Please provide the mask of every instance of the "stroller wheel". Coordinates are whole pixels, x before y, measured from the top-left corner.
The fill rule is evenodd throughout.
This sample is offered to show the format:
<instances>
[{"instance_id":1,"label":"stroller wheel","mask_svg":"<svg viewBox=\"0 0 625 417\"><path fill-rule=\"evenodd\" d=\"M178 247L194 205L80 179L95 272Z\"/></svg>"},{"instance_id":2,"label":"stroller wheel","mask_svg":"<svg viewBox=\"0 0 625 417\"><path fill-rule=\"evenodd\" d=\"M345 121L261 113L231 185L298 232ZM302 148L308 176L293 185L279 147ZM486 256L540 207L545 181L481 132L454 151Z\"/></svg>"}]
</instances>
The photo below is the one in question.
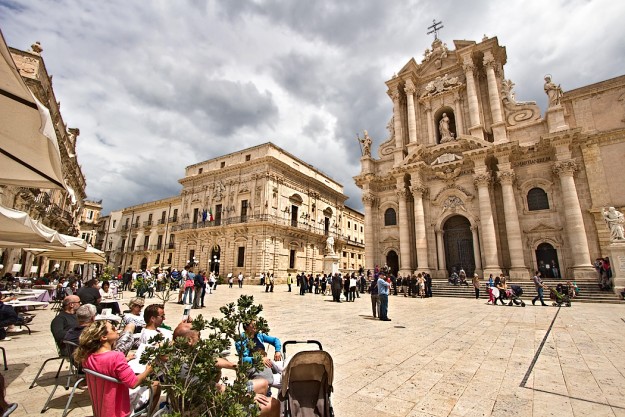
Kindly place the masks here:
<instances>
[{"instance_id":1,"label":"stroller wheel","mask_svg":"<svg viewBox=\"0 0 625 417\"><path fill-rule=\"evenodd\" d=\"M524 307L525 307L525 303L523 302L521 302L521 306Z\"/></svg>"}]
</instances>

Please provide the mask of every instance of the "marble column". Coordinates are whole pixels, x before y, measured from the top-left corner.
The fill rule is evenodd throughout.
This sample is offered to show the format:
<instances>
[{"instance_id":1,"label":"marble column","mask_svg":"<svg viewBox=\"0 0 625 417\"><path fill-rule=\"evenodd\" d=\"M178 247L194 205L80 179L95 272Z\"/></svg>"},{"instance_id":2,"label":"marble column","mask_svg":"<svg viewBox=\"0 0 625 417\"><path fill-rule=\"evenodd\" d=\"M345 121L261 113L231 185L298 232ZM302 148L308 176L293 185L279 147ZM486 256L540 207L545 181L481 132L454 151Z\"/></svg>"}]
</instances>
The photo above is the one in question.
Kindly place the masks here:
<instances>
[{"instance_id":1,"label":"marble column","mask_svg":"<svg viewBox=\"0 0 625 417\"><path fill-rule=\"evenodd\" d=\"M479 110L479 105L474 77L474 65L470 57L465 57L463 61L463 68L465 72L467 89L470 123L469 129L472 135L477 136L483 139L483 133L481 128Z\"/></svg>"},{"instance_id":2,"label":"marble column","mask_svg":"<svg viewBox=\"0 0 625 417\"><path fill-rule=\"evenodd\" d=\"M411 189L414 201L415 231L415 243L417 259L417 269L421 272L430 272L428 260L428 249L425 222L425 217L423 203L423 195L427 190L425 187L413 186Z\"/></svg>"},{"instance_id":3,"label":"marble column","mask_svg":"<svg viewBox=\"0 0 625 417\"><path fill-rule=\"evenodd\" d=\"M375 214L373 209L376 199L370 192L364 192L362 198L365 210L365 224L364 228L365 248L365 270L369 269L373 271L376 261L374 254L377 245L374 241L374 229L375 227L374 222Z\"/></svg>"},{"instance_id":4,"label":"marble column","mask_svg":"<svg viewBox=\"0 0 625 417\"><path fill-rule=\"evenodd\" d=\"M444 271L446 268L445 254L444 243L444 231L439 229L435 230L438 256L437 258L438 262L438 269Z\"/></svg>"},{"instance_id":5,"label":"marble column","mask_svg":"<svg viewBox=\"0 0 625 417\"><path fill-rule=\"evenodd\" d=\"M410 226L408 218L407 204L406 200L408 196L408 192L404 189L403 178L400 184L398 184L398 189L396 193L398 201L399 209L398 223L400 239L400 261L399 270L401 275L404 275L412 273L411 257L410 252Z\"/></svg>"},{"instance_id":6,"label":"marble column","mask_svg":"<svg viewBox=\"0 0 625 417\"><path fill-rule=\"evenodd\" d=\"M463 123L461 103L460 94L457 92L455 92L454 95L455 118L456 130L456 138L464 134L464 128Z\"/></svg>"},{"instance_id":7,"label":"marble column","mask_svg":"<svg viewBox=\"0 0 625 417\"><path fill-rule=\"evenodd\" d=\"M472 233L473 246L474 254L475 266L476 270L482 270L481 254L480 249L479 239L478 228L477 226L472 226L470 229Z\"/></svg>"},{"instance_id":8,"label":"marble column","mask_svg":"<svg viewBox=\"0 0 625 417\"><path fill-rule=\"evenodd\" d=\"M479 204L481 229L482 233L482 247L484 254L484 259L485 263L484 274L487 275L490 273L499 274L501 269L498 263L498 258L494 220L492 212L490 197L489 186L491 179L491 174L484 172L474 175L474 181L478 191Z\"/></svg>"},{"instance_id":9,"label":"marble column","mask_svg":"<svg viewBox=\"0 0 625 417\"><path fill-rule=\"evenodd\" d=\"M399 90L395 89L390 92L391 97L393 101L394 126L395 140L395 145L397 149L401 149L403 147L402 138L401 118L400 97Z\"/></svg>"},{"instance_id":10,"label":"marble column","mask_svg":"<svg viewBox=\"0 0 625 417\"><path fill-rule=\"evenodd\" d=\"M574 180L574 173L578 168L576 162L572 160L565 160L554 163L553 172L559 176L562 195L562 205L564 209L564 215L568 240L573 258L573 269L586 269L591 266L590 261L590 255L583 218Z\"/></svg>"},{"instance_id":11,"label":"marble column","mask_svg":"<svg viewBox=\"0 0 625 417\"><path fill-rule=\"evenodd\" d=\"M496 63L491 51L485 51L484 56L483 63L486 71L489 100L493 122L491 127L493 132L494 142L507 142L507 132L502 117L501 101L494 69Z\"/></svg>"},{"instance_id":12,"label":"marble column","mask_svg":"<svg viewBox=\"0 0 625 417\"><path fill-rule=\"evenodd\" d=\"M404 92L405 90L407 101L407 111L408 123L409 143L416 143L416 120L415 111L414 94L416 90L414 83L410 79L406 81Z\"/></svg>"},{"instance_id":13,"label":"marble column","mask_svg":"<svg viewBox=\"0 0 625 417\"><path fill-rule=\"evenodd\" d=\"M527 277L529 272L525 265L524 255L523 251L521 231L518 218L519 219L513 187L513 183L515 179L515 173L511 170L503 170L498 172L498 178L502 188L503 204L509 253L511 264L510 276L513 278Z\"/></svg>"},{"instance_id":14,"label":"marble column","mask_svg":"<svg viewBox=\"0 0 625 417\"><path fill-rule=\"evenodd\" d=\"M429 102L425 102L427 103L424 103L426 114L428 134L428 144L432 145L436 144L436 134L434 128L434 123L432 113L431 105Z\"/></svg>"}]
</instances>

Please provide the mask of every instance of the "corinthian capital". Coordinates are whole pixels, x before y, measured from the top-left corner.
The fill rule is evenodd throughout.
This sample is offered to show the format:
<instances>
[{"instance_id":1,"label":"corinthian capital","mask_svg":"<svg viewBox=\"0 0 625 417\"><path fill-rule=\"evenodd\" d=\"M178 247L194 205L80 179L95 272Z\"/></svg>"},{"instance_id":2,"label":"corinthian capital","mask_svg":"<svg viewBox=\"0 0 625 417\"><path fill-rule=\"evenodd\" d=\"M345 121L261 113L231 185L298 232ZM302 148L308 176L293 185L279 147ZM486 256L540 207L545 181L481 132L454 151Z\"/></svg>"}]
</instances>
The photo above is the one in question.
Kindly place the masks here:
<instances>
[{"instance_id":1,"label":"corinthian capital","mask_svg":"<svg viewBox=\"0 0 625 417\"><path fill-rule=\"evenodd\" d=\"M490 183L491 179L491 175L488 173L480 173L482 174L478 174L474 175L473 180L474 178L474 183L478 188L484 186L488 186Z\"/></svg>"},{"instance_id":2,"label":"corinthian capital","mask_svg":"<svg viewBox=\"0 0 625 417\"><path fill-rule=\"evenodd\" d=\"M465 72L465 73L474 71L475 67L471 59L467 57L463 61L463 69Z\"/></svg>"},{"instance_id":3,"label":"corinthian capital","mask_svg":"<svg viewBox=\"0 0 625 417\"><path fill-rule=\"evenodd\" d=\"M413 95L416 91L416 89L414 83L410 79L406 81L404 90L407 95Z\"/></svg>"},{"instance_id":4,"label":"corinthian capital","mask_svg":"<svg viewBox=\"0 0 625 417\"><path fill-rule=\"evenodd\" d=\"M516 177L515 171L509 170L507 171L501 171L497 173L497 176L500 183L505 184L512 184Z\"/></svg>"},{"instance_id":5,"label":"corinthian capital","mask_svg":"<svg viewBox=\"0 0 625 417\"><path fill-rule=\"evenodd\" d=\"M552 169L555 174L559 176L571 176L578 170L578 166L576 162L572 160L566 160L564 161L560 161L555 163Z\"/></svg>"},{"instance_id":6,"label":"corinthian capital","mask_svg":"<svg viewBox=\"0 0 625 417\"><path fill-rule=\"evenodd\" d=\"M495 61L493 56L491 52L489 51L487 51L484 53L483 64L485 67L489 67L493 65Z\"/></svg>"},{"instance_id":7,"label":"corinthian capital","mask_svg":"<svg viewBox=\"0 0 625 417\"><path fill-rule=\"evenodd\" d=\"M396 194L399 200L405 200L408 195L408 192L405 190L398 190L397 189Z\"/></svg>"},{"instance_id":8,"label":"corinthian capital","mask_svg":"<svg viewBox=\"0 0 625 417\"><path fill-rule=\"evenodd\" d=\"M387 93L392 100L394 102L398 102L400 98L400 94L398 88L396 87L392 88L394 89L389 89L387 92Z\"/></svg>"},{"instance_id":9,"label":"corinthian capital","mask_svg":"<svg viewBox=\"0 0 625 417\"><path fill-rule=\"evenodd\" d=\"M362 198L363 204L367 206L371 206L375 203L376 199L374 195L370 193L366 193L362 195Z\"/></svg>"},{"instance_id":10,"label":"corinthian capital","mask_svg":"<svg viewBox=\"0 0 625 417\"><path fill-rule=\"evenodd\" d=\"M410 190L412 194L415 198L420 198L424 195L428 193L428 191L427 187L421 186L412 186L411 185Z\"/></svg>"}]
</instances>

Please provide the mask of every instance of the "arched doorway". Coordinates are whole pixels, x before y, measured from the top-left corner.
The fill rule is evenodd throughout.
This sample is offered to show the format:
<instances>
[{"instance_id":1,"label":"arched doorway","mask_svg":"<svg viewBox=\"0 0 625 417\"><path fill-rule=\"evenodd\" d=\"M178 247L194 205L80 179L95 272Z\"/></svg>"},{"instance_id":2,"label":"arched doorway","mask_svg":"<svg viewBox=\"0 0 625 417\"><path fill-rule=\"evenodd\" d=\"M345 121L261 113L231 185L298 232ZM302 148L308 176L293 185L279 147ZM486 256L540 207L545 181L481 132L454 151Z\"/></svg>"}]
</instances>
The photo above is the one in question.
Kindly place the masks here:
<instances>
[{"instance_id":1,"label":"arched doorway","mask_svg":"<svg viewBox=\"0 0 625 417\"><path fill-rule=\"evenodd\" d=\"M450 275L453 270L458 271L463 268L469 278L475 272L475 263L473 247L473 237L470 228L470 223L468 219L462 216L456 215L448 219L443 226L444 234L445 256L446 262L446 269Z\"/></svg>"},{"instance_id":2,"label":"arched doorway","mask_svg":"<svg viewBox=\"0 0 625 417\"><path fill-rule=\"evenodd\" d=\"M551 244L544 242L539 244L535 252L537 269L541 272L542 276L546 278L560 278L559 262L557 252L557 251Z\"/></svg>"},{"instance_id":3,"label":"arched doorway","mask_svg":"<svg viewBox=\"0 0 625 417\"><path fill-rule=\"evenodd\" d=\"M210 262L210 271L215 272L216 275L219 275L219 266L221 261L220 256L220 246L216 244L215 244L212 250L211 249L211 254L209 262Z\"/></svg>"},{"instance_id":4,"label":"arched doorway","mask_svg":"<svg viewBox=\"0 0 625 417\"><path fill-rule=\"evenodd\" d=\"M399 264L398 257L397 253L393 250L392 250L387 253L386 258L386 265L388 266L391 273L396 276L398 272L399 268Z\"/></svg>"},{"instance_id":5,"label":"arched doorway","mask_svg":"<svg viewBox=\"0 0 625 417\"><path fill-rule=\"evenodd\" d=\"M140 264L140 268L142 271L146 271L147 269L148 261L146 257L143 257Z\"/></svg>"}]
</instances>

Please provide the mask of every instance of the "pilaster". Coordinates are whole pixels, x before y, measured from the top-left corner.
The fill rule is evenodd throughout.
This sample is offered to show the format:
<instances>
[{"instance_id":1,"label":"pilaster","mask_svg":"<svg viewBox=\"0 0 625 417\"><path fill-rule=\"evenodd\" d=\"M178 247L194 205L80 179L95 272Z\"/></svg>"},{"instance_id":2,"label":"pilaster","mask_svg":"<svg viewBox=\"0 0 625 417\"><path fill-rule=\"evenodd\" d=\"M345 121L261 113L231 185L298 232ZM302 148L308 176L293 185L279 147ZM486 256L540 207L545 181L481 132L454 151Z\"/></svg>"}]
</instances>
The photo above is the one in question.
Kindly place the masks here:
<instances>
[{"instance_id":1,"label":"pilaster","mask_svg":"<svg viewBox=\"0 0 625 417\"><path fill-rule=\"evenodd\" d=\"M406 94L407 102L408 131L409 135L409 143L416 143L416 120L415 111L414 94L416 90L414 83L410 79L406 81L404 90Z\"/></svg>"}]
</instances>

